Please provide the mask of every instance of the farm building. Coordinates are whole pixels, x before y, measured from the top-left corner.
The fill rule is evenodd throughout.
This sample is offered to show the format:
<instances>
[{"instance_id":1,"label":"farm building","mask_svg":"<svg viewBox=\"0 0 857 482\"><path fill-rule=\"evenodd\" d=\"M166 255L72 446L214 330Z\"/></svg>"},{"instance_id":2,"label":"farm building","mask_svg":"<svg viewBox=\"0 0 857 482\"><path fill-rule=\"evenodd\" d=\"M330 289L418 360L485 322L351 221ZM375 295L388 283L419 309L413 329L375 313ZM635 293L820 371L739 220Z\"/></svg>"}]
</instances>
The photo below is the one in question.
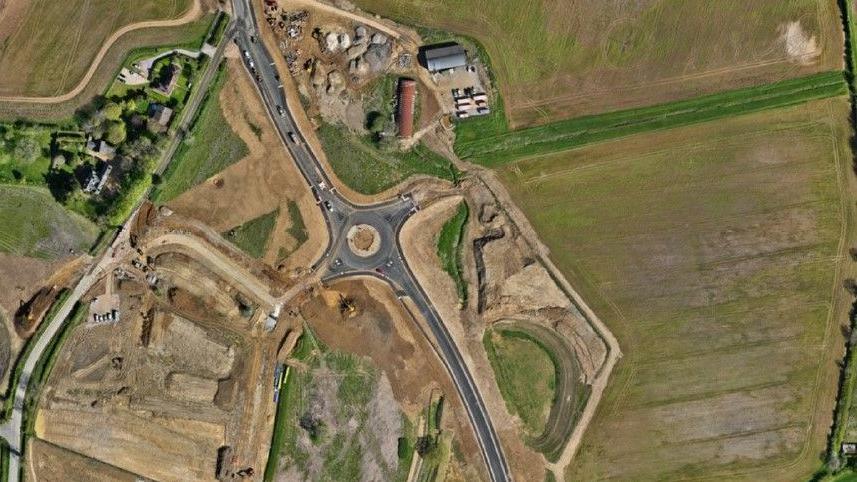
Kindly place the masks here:
<instances>
[{"instance_id":1,"label":"farm building","mask_svg":"<svg viewBox=\"0 0 857 482\"><path fill-rule=\"evenodd\" d=\"M461 45L454 43L448 43L425 47L421 50L425 60L425 67L431 72L437 72L445 70L453 69L465 66L467 62L465 49Z\"/></svg>"},{"instance_id":2,"label":"farm building","mask_svg":"<svg viewBox=\"0 0 857 482\"><path fill-rule=\"evenodd\" d=\"M416 82L411 79L403 78L399 80L398 91L398 101L397 118L399 138L410 138L413 134L414 112L416 92Z\"/></svg>"}]
</instances>

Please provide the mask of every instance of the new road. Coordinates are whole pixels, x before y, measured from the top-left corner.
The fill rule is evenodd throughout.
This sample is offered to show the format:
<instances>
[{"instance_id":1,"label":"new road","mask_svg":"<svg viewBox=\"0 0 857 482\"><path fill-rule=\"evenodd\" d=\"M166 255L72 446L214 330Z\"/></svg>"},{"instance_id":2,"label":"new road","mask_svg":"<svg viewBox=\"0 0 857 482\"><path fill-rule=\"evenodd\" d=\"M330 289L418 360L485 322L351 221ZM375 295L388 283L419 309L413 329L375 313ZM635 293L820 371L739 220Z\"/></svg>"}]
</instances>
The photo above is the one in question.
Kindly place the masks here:
<instances>
[{"instance_id":1,"label":"new road","mask_svg":"<svg viewBox=\"0 0 857 482\"><path fill-rule=\"evenodd\" d=\"M248 0L233 0L236 25L236 41L241 51L245 66L256 81L256 85L277 130L314 194L323 213L330 235L329 243L322 257L312 268L323 270L323 280L330 280L353 275L372 275L388 282L403 296L410 297L428 324L444 362L459 393L477 438L491 481L496 482L511 480L510 473L498 438L477 387L446 327L404 259L399 242L399 233L404 223L418 208L408 195L375 205L356 205L345 198L335 190L321 164L309 148L293 117L271 56L260 37L252 6ZM364 257L352 252L345 240L350 227L362 224L371 225L380 235L380 248L373 254Z\"/></svg>"}]
</instances>

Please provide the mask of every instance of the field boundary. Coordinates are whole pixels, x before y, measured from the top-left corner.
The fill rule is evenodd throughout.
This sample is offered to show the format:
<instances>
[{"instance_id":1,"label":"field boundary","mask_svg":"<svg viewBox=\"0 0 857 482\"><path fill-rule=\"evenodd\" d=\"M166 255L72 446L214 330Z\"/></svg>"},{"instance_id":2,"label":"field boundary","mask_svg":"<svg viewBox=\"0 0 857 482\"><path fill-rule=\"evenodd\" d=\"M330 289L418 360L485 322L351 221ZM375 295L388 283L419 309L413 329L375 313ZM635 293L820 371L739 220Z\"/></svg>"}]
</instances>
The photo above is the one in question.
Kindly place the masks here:
<instances>
[{"instance_id":1,"label":"field boundary","mask_svg":"<svg viewBox=\"0 0 857 482\"><path fill-rule=\"evenodd\" d=\"M122 27L113 33L104 43L95 56L89 68L80 81L69 92L56 96L0 96L0 102L17 102L47 104L54 104L69 101L81 93L89 83L100 65L101 61L112 45L127 33L137 30L152 28L180 26L191 22L201 17L202 10L200 0L192 0L191 6L178 18L163 20L153 20L133 23Z\"/></svg>"}]
</instances>

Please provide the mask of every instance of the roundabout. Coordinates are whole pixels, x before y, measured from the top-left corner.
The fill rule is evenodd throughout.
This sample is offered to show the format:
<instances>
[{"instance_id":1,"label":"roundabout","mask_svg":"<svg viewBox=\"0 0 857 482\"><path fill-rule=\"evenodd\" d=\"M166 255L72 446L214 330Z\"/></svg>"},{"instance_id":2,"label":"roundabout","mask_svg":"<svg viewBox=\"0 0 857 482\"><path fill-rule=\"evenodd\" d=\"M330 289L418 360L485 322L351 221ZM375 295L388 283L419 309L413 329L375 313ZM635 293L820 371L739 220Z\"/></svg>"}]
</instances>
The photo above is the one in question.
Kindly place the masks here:
<instances>
[{"instance_id":1,"label":"roundabout","mask_svg":"<svg viewBox=\"0 0 857 482\"><path fill-rule=\"evenodd\" d=\"M380 250L381 244L381 236L376 228L368 224L358 224L352 226L347 232L346 237L349 249L356 255L364 258L369 257L375 254Z\"/></svg>"}]
</instances>

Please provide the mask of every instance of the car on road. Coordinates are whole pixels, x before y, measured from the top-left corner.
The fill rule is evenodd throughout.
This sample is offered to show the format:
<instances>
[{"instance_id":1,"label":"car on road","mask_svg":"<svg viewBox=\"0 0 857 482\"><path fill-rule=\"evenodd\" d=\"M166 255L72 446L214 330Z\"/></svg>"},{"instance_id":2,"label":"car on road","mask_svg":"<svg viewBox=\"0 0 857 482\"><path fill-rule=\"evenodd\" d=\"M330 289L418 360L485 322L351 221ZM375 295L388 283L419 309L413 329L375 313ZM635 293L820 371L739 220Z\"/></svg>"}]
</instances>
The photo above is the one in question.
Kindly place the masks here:
<instances>
[{"instance_id":1,"label":"car on road","mask_svg":"<svg viewBox=\"0 0 857 482\"><path fill-rule=\"evenodd\" d=\"M251 42L252 43L256 43L256 37L251 35L249 38Z\"/></svg>"},{"instance_id":2,"label":"car on road","mask_svg":"<svg viewBox=\"0 0 857 482\"><path fill-rule=\"evenodd\" d=\"M295 144L298 144L298 141L296 136L294 132L293 131L289 131L288 134L288 136L291 142Z\"/></svg>"},{"instance_id":3,"label":"car on road","mask_svg":"<svg viewBox=\"0 0 857 482\"><path fill-rule=\"evenodd\" d=\"M249 60L248 63L249 67L251 70L251 71L255 72L255 64L253 60Z\"/></svg>"},{"instance_id":4,"label":"car on road","mask_svg":"<svg viewBox=\"0 0 857 482\"><path fill-rule=\"evenodd\" d=\"M334 266L338 267L342 265L342 261L340 258L336 258L333 263L334 265Z\"/></svg>"},{"instance_id":5,"label":"car on road","mask_svg":"<svg viewBox=\"0 0 857 482\"><path fill-rule=\"evenodd\" d=\"M330 212L333 212L334 210L334 209L330 201L328 200L329 201L324 201L324 205L326 209Z\"/></svg>"},{"instance_id":6,"label":"car on road","mask_svg":"<svg viewBox=\"0 0 857 482\"><path fill-rule=\"evenodd\" d=\"M281 117L285 117L285 112L282 106L278 105L277 104L276 109L277 111L279 116Z\"/></svg>"},{"instance_id":7,"label":"car on road","mask_svg":"<svg viewBox=\"0 0 857 482\"><path fill-rule=\"evenodd\" d=\"M245 49L244 51L243 49L243 54L244 58L249 60L250 59L250 55L248 51Z\"/></svg>"}]
</instances>

